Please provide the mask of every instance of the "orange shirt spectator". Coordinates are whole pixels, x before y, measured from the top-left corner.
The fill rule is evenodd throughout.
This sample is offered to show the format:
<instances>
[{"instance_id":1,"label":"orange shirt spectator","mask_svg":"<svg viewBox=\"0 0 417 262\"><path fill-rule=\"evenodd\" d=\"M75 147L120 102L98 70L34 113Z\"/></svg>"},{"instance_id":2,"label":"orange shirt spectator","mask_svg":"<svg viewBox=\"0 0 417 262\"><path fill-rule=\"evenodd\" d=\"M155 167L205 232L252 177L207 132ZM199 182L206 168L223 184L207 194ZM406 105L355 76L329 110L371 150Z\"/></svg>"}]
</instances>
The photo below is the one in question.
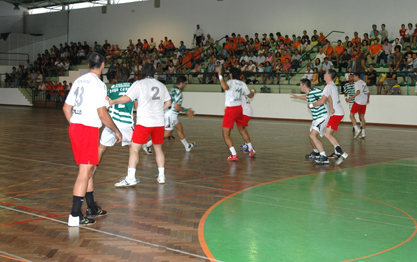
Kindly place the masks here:
<instances>
[{"instance_id":1,"label":"orange shirt spectator","mask_svg":"<svg viewBox=\"0 0 417 262\"><path fill-rule=\"evenodd\" d=\"M291 58L288 54L281 57L281 61L283 64L287 63L285 62L288 57L290 64L291 62Z\"/></svg>"},{"instance_id":2,"label":"orange shirt spectator","mask_svg":"<svg viewBox=\"0 0 417 262\"><path fill-rule=\"evenodd\" d=\"M261 44L262 43L258 42L253 45L255 45L255 49L258 51L261 45Z\"/></svg>"},{"instance_id":3,"label":"orange shirt spectator","mask_svg":"<svg viewBox=\"0 0 417 262\"><path fill-rule=\"evenodd\" d=\"M185 59L183 61L184 64L186 64L185 67L191 68L192 66L193 54L187 51L186 56L185 54Z\"/></svg>"},{"instance_id":4,"label":"orange shirt spectator","mask_svg":"<svg viewBox=\"0 0 417 262\"><path fill-rule=\"evenodd\" d=\"M371 53L371 54L375 55L376 54L380 51L382 50L382 45L378 43L377 45L373 44L369 47L369 49Z\"/></svg>"},{"instance_id":5,"label":"orange shirt spectator","mask_svg":"<svg viewBox=\"0 0 417 262\"><path fill-rule=\"evenodd\" d=\"M291 40L287 35L284 39L284 44L292 44L292 41ZM284 61L285 63L285 60Z\"/></svg>"},{"instance_id":6,"label":"orange shirt spectator","mask_svg":"<svg viewBox=\"0 0 417 262\"><path fill-rule=\"evenodd\" d=\"M201 54L199 49L197 48L195 49L194 50L194 56L193 54L194 59L200 59L201 58Z\"/></svg>"},{"instance_id":7,"label":"orange shirt spectator","mask_svg":"<svg viewBox=\"0 0 417 262\"><path fill-rule=\"evenodd\" d=\"M227 51L231 51L232 50L232 46L229 41L227 41L224 47L225 50Z\"/></svg>"},{"instance_id":8,"label":"orange shirt spectator","mask_svg":"<svg viewBox=\"0 0 417 262\"><path fill-rule=\"evenodd\" d=\"M285 38L283 36L279 36L281 37L278 37L277 42L279 43L280 40L285 41Z\"/></svg>"},{"instance_id":9,"label":"orange shirt spectator","mask_svg":"<svg viewBox=\"0 0 417 262\"><path fill-rule=\"evenodd\" d=\"M342 54L345 48L344 49L343 45L338 45L334 48L335 50L338 55Z\"/></svg>"},{"instance_id":10,"label":"orange shirt spectator","mask_svg":"<svg viewBox=\"0 0 417 262\"><path fill-rule=\"evenodd\" d=\"M329 44L324 47L324 51L327 56L332 56L334 52L334 50L333 46L332 46Z\"/></svg>"},{"instance_id":11,"label":"orange shirt spectator","mask_svg":"<svg viewBox=\"0 0 417 262\"><path fill-rule=\"evenodd\" d=\"M357 38L353 38L351 42L354 43L354 42L359 43L361 43L361 38L359 37L355 37Z\"/></svg>"},{"instance_id":12,"label":"orange shirt spectator","mask_svg":"<svg viewBox=\"0 0 417 262\"><path fill-rule=\"evenodd\" d=\"M298 48L301 44L301 42L300 41L296 41L293 45L294 48L297 49L298 49Z\"/></svg>"},{"instance_id":13,"label":"orange shirt spectator","mask_svg":"<svg viewBox=\"0 0 417 262\"><path fill-rule=\"evenodd\" d=\"M230 39L230 42L233 40L234 43L237 43L238 39L237 41L237 37L234 37Z\"/></svg>"},{"instance_id":14,"label":"orange shirt spectator","mask_svg":"<svg viewBox=\"0 0 417 262\"><path fill-rule=\"evenodd\" d=\"M318 39L319 42L324 43L326 42L326 39L324 35L320 35Z\"/></svg>"},{"instance_id":15,"label":"orange shirt spectator","mask_svg":"<svg viewBox=\"0 0 417 262\"><path fill-rule=\"evenodd\" d=\"M237 46L235 42L231 42L231 47L233 51L237 51Z\"/></svg>"},{"instance_id":16,"label":"orange shirt spectator","mask_svg":"<svg viewBox=\"0 0 417 262\"><path fill-rule=\"evenodd\" d=\"M149 50L149 44L146 42L145 42L142 47L143 50Z\"/></svg>"},{"instance_id":17,"label":"orange shirt spectator","mask_svg":"<svg viewBox=\"0 0 417 262\"><path fill-rule=\"evenodd\" d=\"M164 47L167 48L168 48L169 44L170 44L168 40L165 40L163 44Z\"/></svg>"},{"instance_id":18,"label":"orange shirt spectator","mask_svg":"<svg viewBox=\"0 0 417 262\"><path fill-rule=\"evenodd\" d=\"M239 45L240 44L241 44L246 42L244 38L241 37L237 40Z\"/></svg>"}]
</instances>

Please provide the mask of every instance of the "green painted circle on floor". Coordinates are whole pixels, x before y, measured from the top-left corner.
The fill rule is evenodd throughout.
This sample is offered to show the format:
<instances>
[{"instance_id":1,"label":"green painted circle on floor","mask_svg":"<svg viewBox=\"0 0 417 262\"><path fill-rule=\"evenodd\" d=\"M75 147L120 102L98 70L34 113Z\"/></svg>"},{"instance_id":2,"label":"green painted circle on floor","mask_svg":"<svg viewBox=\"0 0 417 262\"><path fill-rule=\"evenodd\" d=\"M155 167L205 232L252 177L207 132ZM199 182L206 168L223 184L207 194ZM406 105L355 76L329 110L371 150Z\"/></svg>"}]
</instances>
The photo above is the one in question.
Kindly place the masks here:
<instances>
[{"instance_id":1,"label":"green painted circle on floor","mask_svg":"<svg viewBox=\"0 0 417 262\"><path fill-rule=\"evenodd\" d=\"M204 226L204 237L208 248L215 259L228 262L235 261L243 262L274 261L343 261L363 257L389 249L407 240L415 230L414 221L404 213L393 207L367 198L388 202L394 206L403 201L402 197L389 190L393 184L385 181L384 177L389 175L390 169L400 172L397 167L387 166L377 165L283 180L252 188L225 200L213 209L206 218ZM368 259L380 259L387 256L401 260L402 255L407 256L407 251L402 250L400 255L393 251L383 253ZM372 174L377 179L369 179L366 174Z\"/></svg>"}]
</instances>

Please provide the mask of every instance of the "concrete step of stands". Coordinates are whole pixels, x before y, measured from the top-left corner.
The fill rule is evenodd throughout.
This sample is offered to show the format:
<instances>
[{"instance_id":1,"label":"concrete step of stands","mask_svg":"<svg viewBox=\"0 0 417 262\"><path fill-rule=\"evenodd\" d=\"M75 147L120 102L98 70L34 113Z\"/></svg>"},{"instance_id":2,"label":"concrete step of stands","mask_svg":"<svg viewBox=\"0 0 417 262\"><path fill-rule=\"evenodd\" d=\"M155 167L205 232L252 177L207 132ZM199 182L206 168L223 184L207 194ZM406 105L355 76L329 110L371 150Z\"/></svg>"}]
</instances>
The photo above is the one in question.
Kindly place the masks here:
<instances>
[{"instance_id":1,"label":"concrete step of stands","mask_svg":"<svg viewBox=\"0 0 417 262\"><path fill-rule=\"evenodd\" d=\"M28 92L32 92L31 90L23 88L18 88L19 90L25 98L31 105L32 103L32 95Z\"/></svg>"}]
</instances>

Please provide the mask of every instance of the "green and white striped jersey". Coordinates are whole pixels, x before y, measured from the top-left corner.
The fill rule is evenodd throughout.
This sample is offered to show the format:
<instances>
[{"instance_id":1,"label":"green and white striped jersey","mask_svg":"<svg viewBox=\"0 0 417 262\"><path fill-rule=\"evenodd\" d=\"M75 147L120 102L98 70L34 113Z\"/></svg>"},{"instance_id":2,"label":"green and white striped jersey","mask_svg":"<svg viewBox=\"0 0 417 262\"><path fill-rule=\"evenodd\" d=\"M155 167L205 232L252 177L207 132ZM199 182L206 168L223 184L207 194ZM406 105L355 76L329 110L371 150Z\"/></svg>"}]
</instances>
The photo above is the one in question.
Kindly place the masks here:
<instances>
[{"instance_id":1,"label":"green and white striped jersey","mask_svg":"<svg viewBox=\"0 0 417 262\"><path fill-rule=\"evenodd\" d=\"M179 111L175 110L175 108L174 103L179 105L180 106L182 105L183 95L182 97L182 92L178 87L174 86L169 92L169 94L171 98L171 107L167 110L171 110L173 113L178 114L179 114Z\"/></svg>"},{"instance_id":2,"label":"green and white striped jersey","mask_svg":"<svg viewBox=\"0 0 417 262\"><path fill-rule=\"evenodd\" d=\"M354 83L348 83L346 84L345 84L343 88L344 88L344 93L347 93L349 99L351 97L355 94L355 87ZM355 100L355 98L353 98L349 103L349 105L353 105L353 104Z\"/></svg>"},{"instance_id":3,"label":"green and white striped jersey","mask_svg":"<svg viewBox=\"0 0 417 262\"><path fill-rule=\"evenodd\" d=\"M311 88L307 96L306 97L308 104L312 104L319 100L321 98L323 90L322 90L318 88ZM324 103L320 106L311 108L312 116L313 116L313 120L316 120L327 116L327 110Z\"/></svg>"},{"instance_id":4,"label":"green and white striped jersey","mask_svg":"<svg viewBox=\"0 0 417 262\"><path fill-rule=\"evenodd\" d=\"M111 106L109 110L109 113L113 120L121 123L126 124L132 125L134 124L133 115L133 111L134 103L135 102L131 101L130 102L123 104L119 104ZM108 90L108 97L113 100L118 98L124 95L130 87L132 83L125 82L123 83L117 83L111 86Z\"/></svg>"}]
</instances>

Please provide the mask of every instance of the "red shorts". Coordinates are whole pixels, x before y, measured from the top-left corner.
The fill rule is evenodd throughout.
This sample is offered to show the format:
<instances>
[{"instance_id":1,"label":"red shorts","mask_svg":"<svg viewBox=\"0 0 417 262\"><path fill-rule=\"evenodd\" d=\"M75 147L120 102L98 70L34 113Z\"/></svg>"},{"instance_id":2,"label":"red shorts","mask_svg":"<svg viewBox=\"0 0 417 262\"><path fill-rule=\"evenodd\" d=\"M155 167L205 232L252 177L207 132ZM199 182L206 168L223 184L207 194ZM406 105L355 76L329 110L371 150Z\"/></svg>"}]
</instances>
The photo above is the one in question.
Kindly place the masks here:
<instances>
[{"instance_id":1,"label":"red shorts","mask_svg":"<svg viewBox=\"0 0 417 262\"><path fill-rule=\"evenodd\" d=\"M357 113L358 112L360 113L358 114L362 114L364 115L366 111L366 105L360 105L355 102L354 103L352 107L350 112L353 114Z\"/></svg>"},{"instance_id":2,"label":"red shorts","mask_svg":"<svg viewBox=\"0 0 417 262\"><path fill-rule=\"evenodd\" d=\"M98 151L99 143L99 129L96 127L84 126L86 125L71 123L69 129L69 135L72 147L74 158L77 165L83 164L86 165L99 165L99 155Z\"/></svg>"},{"instance_id":3,"label":"red shorts","mask_svg":"<svg viewBox=\"0 0 417 262\"><path fill-rule=\"evenodd\" d=\"M338 129L338 127L340 123L344 116L345 115L334 115L332 116L331 116L328 122L327 127L328 128L330 127L332 130L337 131Z\"/></svg>"},{"instance_id":4,"label":"red shorts","mask_svg":"<svg viewBox=\"0 0 417 262\"><path fill-rule=\"evenodd\" d=\"M147 143L150 135L151 139L152 137L152 143L156 145L158 145L163 144L164 132L164 126L152 127L145 127L141 125L136 125L133 133L132 140L133 143L140 144L142 145Z\"/></svg>"},{"instance_id":5,"label":"red shorts","mask_svg":"<svg viewBox=\"0 0 417 262\"><path fill-rule=\"evenodd\" d=\"M248 126L248 123L252 117L245 115L243 115L244 126Z\"/></svg>"},{"instance_id":6,"label":"red shorts","mask_svg":"<svg viewBox=\"0 0 417 262\"><path fill-rule=\"evenodd\" d=\"M242 126L244 125L243 112L242 114L243 111L241 106L236 106L232 107L226 107L224 116L222 126L223 127L230 129L233 129L234 125L234 123L235 121L237 126Z\"/></svg>"}]
</instances>

